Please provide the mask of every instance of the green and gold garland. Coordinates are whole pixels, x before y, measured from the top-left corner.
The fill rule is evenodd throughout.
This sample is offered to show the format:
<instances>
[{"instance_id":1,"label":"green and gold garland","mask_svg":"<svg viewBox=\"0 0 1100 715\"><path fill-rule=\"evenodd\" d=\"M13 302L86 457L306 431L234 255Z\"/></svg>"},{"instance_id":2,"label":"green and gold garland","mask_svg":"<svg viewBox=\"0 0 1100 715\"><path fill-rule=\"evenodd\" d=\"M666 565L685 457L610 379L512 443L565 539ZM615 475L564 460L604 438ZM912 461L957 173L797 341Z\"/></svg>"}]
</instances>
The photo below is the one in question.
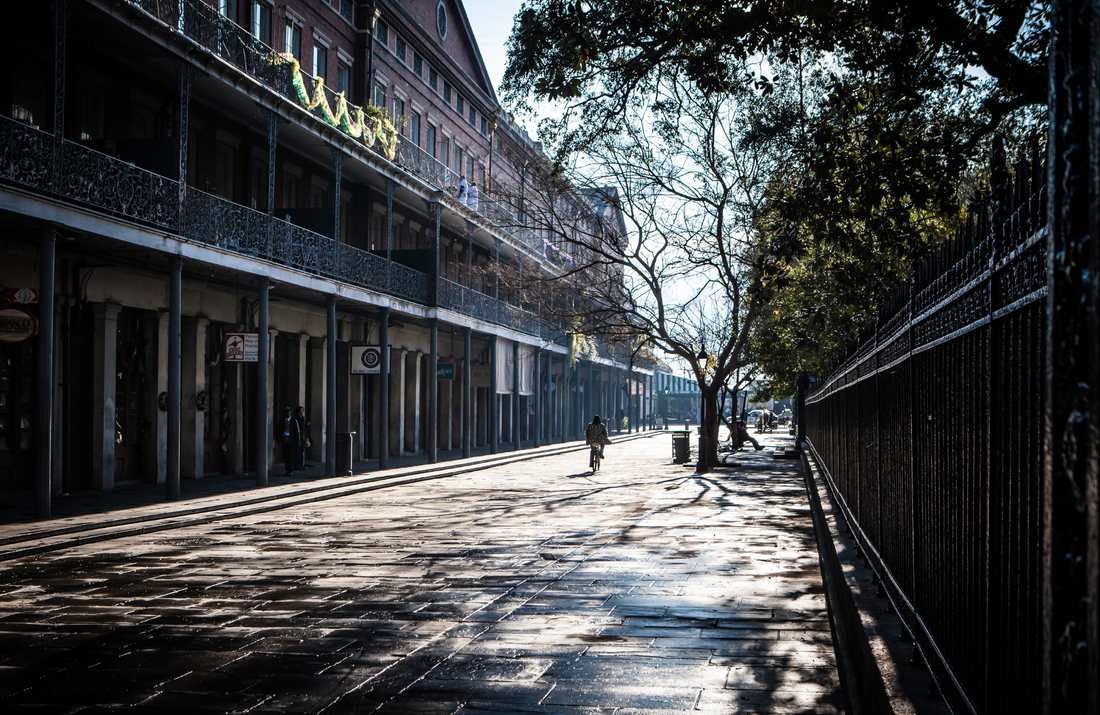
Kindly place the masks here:
<instances>
[{"instance_id":1,"label":"green and gold garland","mask_svg":"<svg viewBox=\"0 0 1100 715\"><path fill-rule=\"evenodd\" d=\"M367 148L372 148L377 140L385 157L391 161L395 158L399 133L383 109L375 106L359 107L348 103L343 92L337 93L335 111L330 107L325 94L323 78L317 77L311 78L313 82L312 97L304 79L298 60L291 55L281 54L281 57L291 64L291 80L299 101L302 106L309 110L320 107L324 120L353 138L360 140Z\"/></svg>"}]
</instances>

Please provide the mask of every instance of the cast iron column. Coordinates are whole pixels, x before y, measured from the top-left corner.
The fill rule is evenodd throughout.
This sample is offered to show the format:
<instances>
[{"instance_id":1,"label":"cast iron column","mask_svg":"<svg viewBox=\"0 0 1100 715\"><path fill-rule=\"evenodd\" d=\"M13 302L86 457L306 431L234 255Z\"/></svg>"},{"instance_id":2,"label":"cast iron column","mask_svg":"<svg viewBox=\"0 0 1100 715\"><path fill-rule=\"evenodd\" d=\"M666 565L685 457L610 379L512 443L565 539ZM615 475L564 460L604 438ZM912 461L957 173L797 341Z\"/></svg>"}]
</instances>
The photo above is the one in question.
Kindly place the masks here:
<instances>
[{"instance_id":1,"label":"cast iron column","mask_svg":"<svg viewBox=\"0 0 1100 715\"><path fill-rule=\"evenodd\" d=\"M438 318L429 318L430 344L429 363L427 372L428 390L427 441L428 463L438 463L438 434L439 430L438 409Z\"/></svg>"},{"instance_id":2,"label":"cast iron column","mask_svg":"<svg viewBox=\"0 0 1100 715\"><path fill-rule=\"evenodd\" d=\"M533 353L534 359L534 404L533 408L534 418L531 428L533 440L533 445L536 449L542 446L542 405L541 394L543 381L542 380L542 367L541 350L536 348Z\"/></svg>"},{"instance_id":3,"label":"cast iron column","mask_svg":"<svg viewBox=\"0 0 1100 715\"><path fill-rule=\"evenodd\" d=\"M379 406L378 427L379 441L378 445L379 455L379 470L388 469L389 446L389 437L388 433L390 417L389 403L390 391L389 387L390 357L388 327L390 309L384 306L380 312L379 344L381 353L379 383Z\"/></svg>"},{"instance_id":4,"label":"cast iron column","mask_svg":"<svg viewBox=\"0 0 1100 715\"><path fill-rule=\"evenodd\" d=\"M326 374L325 378L326 388L326 416L325 475L330 478L336 476L337 389L336 330L336 296L333 294L328 297L327 316L327 337Z\"/></svg>"},{"instance_id":5,"label":"cast iron column","mask_svg":"<svg viewBox=\"0 0 1100 715\"><path fill-rule=\"evenodd\" d=\"M497 390L498 385L497 374L497 335L491 335L488 342L490 357L490 380L489 393L487 401L487 408L489 412L489 444L490 454L497 454L499 447L499 414Z\"/></svg>"},{"instance_id":6,"label":"cast iron column","mask_svg":"<svg viewBox=\"0 0 1100 715\"><path fill-rule=\"evenodd\" d=\"M463 383L462 405L463 425L462 444L463 458L469 458L471 454L473 429L472 422L472 405L471 368L472 331L470 327L465 327L463 332L464 350Z\"/></svg>"},{"instance_id":7,"label":"cast iron column","mask_svg":"<svg viewBox=\"0 0 1100 715\"><path fill-rule=\"evenodd\" d=\"M520 378L519 355L519 342L513 339L512 344L513 366L512 416L512 432L513 450L519 450L521 441L520 422Z\"/></svg>"},{"instance_id":8,"label":"cast iron column","mask_svg":"<svg viewBox=\"0 0 1100 715\"><path fill-rule=\"evenodd\" d=\"M1065 713L1097 714L1100 709L1100 625L1098 615L1100 596L1100 507L1098 503L1100 462L1100 320L1096 282L1100 263L1098 248L1098 163L1100 159L1100 99L1097 95L1100 78L1099 16L1095 0L1056 0L1051 4L1050 99L1047 169L1047 301L1045 438L1042 532L1044 584L1041 592L1044 618L1043 710L1046 715Z\"/></svg>"},{"instance_id":9,"label":"cast iron column","mask_svg":"<svg viewBox=\"0 0 1100 715\"><path fill-rule=\"evenodd\" d=\"M170 266L169 318L168 335L167 374L168 378L167 393L166 495L166 500L173 501L180 498L181 399L182 351L182 258L173 255L169 260Z\"/></svg>"},{"instance_id":10,"label":"cast iron column","mask_svg":"<svg viewBox=\"0 0 1100 715\"><path fill-rule=\"evenodd\" d=\"M56 230L54 225L48 224L43 228L40 240L40 270L38 311L39 323L37 366L36 406L37 458L35 481L35 517L42 519L49 518L51 509L51 499L53 415L54 282L55 266Z\"/></svg>"},{"instance_id":11,"label":"cast iron column","mask_svg":"<svg viewBox=\"0 0 1100 715\"><path fill-rule=\"evenodd\" d=\"M268 277L260 277L259 282L258 353L256 394L257 405L256 484L261 487L268 485L268 477L269 457L271 450L269 435L271 430L271 416L268 409L269 393L269 357L270 353L269 334L269 297L270 283Z\"/></svg>"}]
</instances>

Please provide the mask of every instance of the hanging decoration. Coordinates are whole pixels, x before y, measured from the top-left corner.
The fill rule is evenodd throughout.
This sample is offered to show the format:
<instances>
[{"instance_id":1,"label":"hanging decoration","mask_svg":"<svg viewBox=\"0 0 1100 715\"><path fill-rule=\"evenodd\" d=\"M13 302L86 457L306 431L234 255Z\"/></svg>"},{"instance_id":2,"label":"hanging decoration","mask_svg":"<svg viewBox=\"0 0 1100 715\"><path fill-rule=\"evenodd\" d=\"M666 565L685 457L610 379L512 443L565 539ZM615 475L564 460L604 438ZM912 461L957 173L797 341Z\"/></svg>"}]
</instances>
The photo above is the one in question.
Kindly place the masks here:
<instances>
[{"instance_id":1,"label":"hanging decoration","mask_svg":"<svg viewBox=\"0 0 1100 715\"><path fill-rule=\"evenodd\" d=\"M391 161L395 158L399 133L384 110L375 106L359 107L348 103L343 92L336 94L335 109L329 105L323 79L319 77L305 79L298 60L291 55L283 53L281 57L291 64L291 81L300 105L309 110L320 109L322 117L328 124L339 129L349 136L360 141L368 148L374 148L376 141L384 156ZM307 81L312 81L312 93L307 86Z\"/></svg>"}]
</instances>

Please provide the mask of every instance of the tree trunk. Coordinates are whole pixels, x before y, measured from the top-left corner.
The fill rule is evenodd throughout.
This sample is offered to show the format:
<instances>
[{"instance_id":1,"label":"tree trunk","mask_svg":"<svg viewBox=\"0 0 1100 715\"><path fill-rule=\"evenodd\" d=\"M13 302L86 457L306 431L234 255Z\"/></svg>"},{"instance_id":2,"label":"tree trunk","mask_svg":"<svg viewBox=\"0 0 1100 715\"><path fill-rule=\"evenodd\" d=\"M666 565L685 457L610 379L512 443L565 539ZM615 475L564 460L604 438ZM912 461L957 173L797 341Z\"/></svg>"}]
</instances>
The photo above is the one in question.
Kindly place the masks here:
<instances>
[{"instance_id":1,"label":"tree trunk","mask_svg":"<svg viewBox=\"0 0 1100 715\"><path fill-rule=\"evenodd\" d=\"M718 464L718 446L719 424L718 401L721 385L714 384L701 386L702 411L701 420L702 435L706 437L706 463L712 468Z\"/></svg>"}]
</instances>

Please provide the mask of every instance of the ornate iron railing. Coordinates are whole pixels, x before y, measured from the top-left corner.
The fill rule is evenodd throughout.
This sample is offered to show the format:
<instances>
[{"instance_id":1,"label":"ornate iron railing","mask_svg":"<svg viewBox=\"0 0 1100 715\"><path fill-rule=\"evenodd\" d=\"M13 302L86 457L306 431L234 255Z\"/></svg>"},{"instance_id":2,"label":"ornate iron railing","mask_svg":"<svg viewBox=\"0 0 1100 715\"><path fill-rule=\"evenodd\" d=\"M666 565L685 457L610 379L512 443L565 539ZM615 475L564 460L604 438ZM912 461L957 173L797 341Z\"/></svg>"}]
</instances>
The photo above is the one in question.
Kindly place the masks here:
<instances>
[{"instance_id":1,"label":"ornate iron railing","mask_svg":"<svg viewBox=\"0 0 1100 715\"><path fill-rule=\"evenodd\" d=\"M53 165L55 141L54 137L33 127L5 118L0 118L0 179L42 192L51 192L53 185Z\"/></svg>"},{"instance_id":2,"label":"ornate iron railing","mask_svg":"<svg viewBox=\"0 0 1100 715\"><path fill-rule=\"evenodd\" d=\"M62 141L60 180L54 180L55 142L53 136L5 117L0 117L0 180L117 216L177 233L189 240L399 297L423 305L430 304L430 277L426 274L272 216L191 187L185 189L181 212L180 183L72 142ZM537 319L524 311L440 277L436 304L461 314L535 334L541 334Z\"/></svg>"},{"instance_id":3,"label":"ornate iron railing","mask_svg":"<svg viewBox=\"0 0 1100 715\"><path fill-rule=\"evenodd\" d=\"M878 322L806 399L805 418L808 439L864 551L914 637L942 691L956 712L1029 713L1041 711L1040 631L1042 434L1047 280L1043 175L1040 161L1017 163L1013 183L1002 158L993 165L994 201L973 213L965 229L915 272L910 285L882 305Z\"/></svg>"},{"instance_id":4,"label":"ornate iron railing","mask_svg":"<svg viewBox=\"0 0 1100 715\"><path fill-rule=\"evenodd\" d=\"M289 73L290 64L282 58L269 46L201 0L127 0L133 5L139 7L219 57L225 60L282 96L290 96Z\"/></svg>"}]
</instances>

